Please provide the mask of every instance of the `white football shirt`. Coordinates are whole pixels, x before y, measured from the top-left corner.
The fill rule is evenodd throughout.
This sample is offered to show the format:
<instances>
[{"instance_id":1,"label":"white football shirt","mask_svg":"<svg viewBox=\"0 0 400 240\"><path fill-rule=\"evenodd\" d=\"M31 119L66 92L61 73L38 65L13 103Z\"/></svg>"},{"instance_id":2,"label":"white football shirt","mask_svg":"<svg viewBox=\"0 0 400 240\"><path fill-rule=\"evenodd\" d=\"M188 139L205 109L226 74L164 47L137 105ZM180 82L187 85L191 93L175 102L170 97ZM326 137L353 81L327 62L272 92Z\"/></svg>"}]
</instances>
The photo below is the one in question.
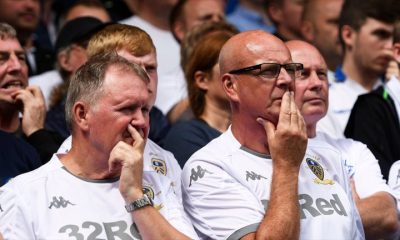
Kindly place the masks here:
<instances>
[{"instance_id":1,"label":"white football shirt","mask_svg":"<svg viewBox=\"0 0 400 240\"><path fill-rule=\"evenodd\" d=\"M172 153L162 148L155 143L151 139L147 139L144 150L144 171L150 171L154 170L161 174L166 176L172 180L171 185L173 186L177 196L180 202L182 202L181 185L181 174L182 170L179 165ZM62 144L56 153L67 153L71 149L72 143L72 138L70 135Z\"/></svg>"},{"instance_id":2,"label":"white football shirt","mask_svg":"<svg viewBox=\"0 0 400 240\"><path fill-rule=\"evenodd\" d=\"M327 115L318 122L317 126L317 130L326 133L335 138L344 138L344 131L346 126L352 109L356 101L358 96L368 92L362 86L353 80L347 79L343 82L332 82L329 88L329 106L328 110Z\"/></svg>"},{"instance_id":3,"label":"white football shirt","mask_svg":"<svg viewBox=\"0 0 400 240\"><path fill-rule=\"evenodd\" d=\"M263 218L268 205L272 172L272 161L269 157L242 147L233 135L230 129L194 154L185 165L182 175L183 198L185 209L188 213L200 237L215 239L239 239L249 233L256 231ZM364 234L360 217L352 199L346 169L343 164L340 151L325 143L315 140L309 140L306 154L300 168L299 185L299 199L301 219L301 228L300 239L364 239Z\"/></svg>"},{"instance_id":4,"label":"white football shirt","mask_svg":"<svg viewBox=\"0 0 400 240\"><path fill-rule=\"evenodd\" d=\"M130 215L125 209L125 202L118 189L119 179L103 180L96 181L82 179L73 175L64 168L57 155L53 155L53 157L48 163L36 170L16 177L0 189L0 231L6 239L93 239L97 238L106 239L140 239L140 235ZM175 170L170 163L156 154L150 155L150 160L144 163L143 182L144 192L153 199L154 205L170 224L179 231L194 239L198 238L190 221L183 209L180 198L176 190L175 180L169 177L167 172ZM157 226L154 226L154 231L157 231Z\"/></svg>"},{"instance_id":5,"label":"white football shirt","mask_svg":"<svg viewBox=\"0 0 400 240\"><path fill-rule=\"evenodd\" d=\"M345 138L339 139L335 139L326 134L318 131L315 139L325 142L340 150L345 161L345 165L348 169L349 176L353 177L358 195L362 198L368 197L378 192L387 192L393 196L394 194L384 180L377 160L373 154L366 145L360 142Z\"/></svg>"}]
</instances>

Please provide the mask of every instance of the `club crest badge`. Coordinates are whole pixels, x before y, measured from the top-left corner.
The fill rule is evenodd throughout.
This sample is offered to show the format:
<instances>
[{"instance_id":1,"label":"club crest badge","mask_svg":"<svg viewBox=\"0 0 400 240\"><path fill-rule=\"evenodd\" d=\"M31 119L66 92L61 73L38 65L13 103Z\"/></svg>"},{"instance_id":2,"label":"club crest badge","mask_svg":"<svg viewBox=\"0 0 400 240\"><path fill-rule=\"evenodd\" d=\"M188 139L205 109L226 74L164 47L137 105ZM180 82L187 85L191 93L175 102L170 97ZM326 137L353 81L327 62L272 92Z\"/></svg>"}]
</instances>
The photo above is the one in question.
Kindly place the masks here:
<instances>
[{"instance_id":1,"label":"club crest badge","mask_svg":"<svg viewBox=\"0 0 400 240\"><path fill-rule=\"evenodd\" d=\"M306 158L306 162L309 168L314 174L317 178L314 179L314 182L318 184L329 185L333 185L334 183L334 181L330 179L324 179L325 176L323 167L315 160L311 158Z\"/></svg>"},{"instance_id":2,"label":"club crest badge","mask_svg":"<svg viewBox=\"0 0 400 240\"><path fill-rule=\"evenodd\" d=\"M167 172L167 167L165 161L161 159L153 158L151 159L152 167L157 173L158 173L166 176Z\"/></svg>"}]
</instances>

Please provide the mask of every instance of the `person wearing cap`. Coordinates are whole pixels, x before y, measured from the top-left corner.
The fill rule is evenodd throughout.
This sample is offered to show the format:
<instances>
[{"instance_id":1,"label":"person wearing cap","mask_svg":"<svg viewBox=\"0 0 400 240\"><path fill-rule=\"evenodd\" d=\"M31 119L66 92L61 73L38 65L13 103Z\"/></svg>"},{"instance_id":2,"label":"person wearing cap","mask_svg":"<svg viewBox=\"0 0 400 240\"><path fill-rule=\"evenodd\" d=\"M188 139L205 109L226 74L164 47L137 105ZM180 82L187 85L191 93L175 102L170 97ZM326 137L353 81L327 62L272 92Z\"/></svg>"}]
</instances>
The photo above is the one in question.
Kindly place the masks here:
<instances>
[{"instance_id":1,"label":"person wearing cap","mask_svg":"<svg viewBox=\"0 0 400 240\"><path fill-rule=\"evenodd\" d=\"M80 66L84 64L87 60L87 55L86 50L87 44L91 36L98 31L103 28L106 24L95 18L91 17L79 17L68 22L64 25L59 34L55 45L56 49L57 57L58 73L62 80L51 92L49 99L49 109L46 117L45 128L54 131L61 135L63 139L67 138L70 134L65 122L65 100L70 78Z\"/></svg>"}]
</instances>

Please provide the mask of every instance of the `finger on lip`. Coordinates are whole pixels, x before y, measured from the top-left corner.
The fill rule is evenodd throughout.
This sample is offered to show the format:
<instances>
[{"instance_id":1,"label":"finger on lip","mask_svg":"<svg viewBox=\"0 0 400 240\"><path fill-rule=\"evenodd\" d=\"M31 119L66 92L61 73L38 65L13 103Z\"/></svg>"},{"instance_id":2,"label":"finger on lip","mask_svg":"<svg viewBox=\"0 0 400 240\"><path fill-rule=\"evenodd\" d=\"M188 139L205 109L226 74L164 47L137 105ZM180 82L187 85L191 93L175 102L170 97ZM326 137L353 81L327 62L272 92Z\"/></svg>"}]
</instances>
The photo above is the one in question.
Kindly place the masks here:
<instances>
[{"instance_id":1,"label":"finger on lip","mask_svg":"<svg viewBox=\"0 0 400 240\"><path fill-rule=\"evenodd\" d=\"M140 128L138 129L131 124L128 124L128 130L132 136L133 137L134 132L137 132L143 139L144 137L144 133L143 129Z\"/></svg>"}]
</instances>

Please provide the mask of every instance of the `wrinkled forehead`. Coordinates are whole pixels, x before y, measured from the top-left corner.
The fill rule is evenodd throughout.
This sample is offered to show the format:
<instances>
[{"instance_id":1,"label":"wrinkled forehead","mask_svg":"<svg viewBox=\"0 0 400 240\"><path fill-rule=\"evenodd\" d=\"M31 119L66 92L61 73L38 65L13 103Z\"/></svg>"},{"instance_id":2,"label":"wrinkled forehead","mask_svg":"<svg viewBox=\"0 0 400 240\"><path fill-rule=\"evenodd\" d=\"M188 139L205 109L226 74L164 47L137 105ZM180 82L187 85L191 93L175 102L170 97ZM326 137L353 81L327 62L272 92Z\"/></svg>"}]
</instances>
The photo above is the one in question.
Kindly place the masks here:
<instances>
[{"instance_id":1,"label":"wrinkled forehead","mask_svg":"<svg viewBox=\"0 0 400 240\"><path fill-rule=\"evenodd\" d=\"M315 67L321 69L327 69L327 65L324 59L321 54L314 49L307 49L303 48L303 49L300 48L298 49L291 50L291 54L293 62L297 62L303 64L305 68L311 67Z\"/></svg>"},{"instance_id":2,"label":"wrinkled forehead","mask_svg":"<svg viewBox=\"0 0 400 240\"><path fill-rule=\"evenodd\" d=\"M256 64L268 62L285 63L291 62L291 56L289 51L286 46L282 43L271 41L252 41L250 42L244 43L244 45L240 55L242 60L245 64Z\"/></svg>"},{"instance_id":3,"label":"wrinkled forehead","mask_svg":"<svg viewBox=\"0 0 400 240\"><path fill-rule=\"evenodd\" d=\"M13 52L24 53L24 49L21 46L18 40L13 38L7 38L3 39L0 39L0 51L5 52L9 52L9 53Z\"/></svg>"}]
</instances>

